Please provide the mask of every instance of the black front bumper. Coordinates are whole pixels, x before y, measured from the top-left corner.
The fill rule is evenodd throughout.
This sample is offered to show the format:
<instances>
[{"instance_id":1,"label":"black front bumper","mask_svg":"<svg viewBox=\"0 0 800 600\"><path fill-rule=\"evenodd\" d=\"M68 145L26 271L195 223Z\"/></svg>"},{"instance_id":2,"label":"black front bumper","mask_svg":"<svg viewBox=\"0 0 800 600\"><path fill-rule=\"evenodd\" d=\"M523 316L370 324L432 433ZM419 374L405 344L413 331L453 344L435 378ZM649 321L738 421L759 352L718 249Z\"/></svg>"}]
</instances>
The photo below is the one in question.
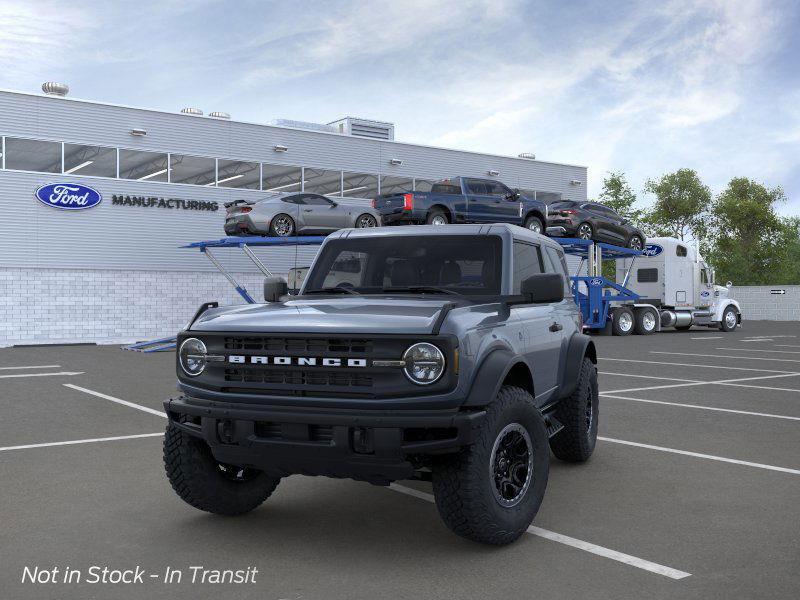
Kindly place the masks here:
<instances>
[{"instance_id":1,"label":"black front bumper","mask_svg":"<svg viewBox=\"0 0 800 600\"><path fill-rule=\"evenodd\" d=\"M163 402L171 424L189 434L202 439L208 444L216 460L224 463L257 468L277 476L298 474L353 478L380 484L413 476L422 456L454 452L473 442L476 429L486 415L485 411L431 410L364 410L285 407L244 404L199 399L184 396Z\"/></svg>"}]
</instances>

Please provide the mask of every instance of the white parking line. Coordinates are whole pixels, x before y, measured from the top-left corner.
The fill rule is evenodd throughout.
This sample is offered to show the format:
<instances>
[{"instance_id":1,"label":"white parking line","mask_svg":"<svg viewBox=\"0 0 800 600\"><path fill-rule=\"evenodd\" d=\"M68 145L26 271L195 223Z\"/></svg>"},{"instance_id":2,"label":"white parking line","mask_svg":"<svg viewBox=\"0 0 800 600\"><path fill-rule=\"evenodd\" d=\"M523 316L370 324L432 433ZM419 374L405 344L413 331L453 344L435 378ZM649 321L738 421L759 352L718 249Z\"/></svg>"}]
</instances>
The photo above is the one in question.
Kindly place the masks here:
<instances>
[{"instance_id":1,"label":"white parking line","mask_svg":"<svg viewBox=\"0 0 800 600\"><path fill-rule=\"evenodd\" d=\"M756 339L744 339L740 340L740 343L749 343L768 342L773 341L773 339L771 338L758 338Z\"/></svg>"},{"instance_id":2,"label":"white parking line","mask_svg":"<svg viewBox=\"0 0 800 600\"><path fill-rule=\"evenodd\" d=\"M771 350L758 349L754 349L728 348L719 347L715 350L735 351L740 352L757 352L768 353L791 354L800 354L800 351Z\"/></svg>"},{"instance_id":3,"label":"white parking line","mask_svg":"<svg viewBox=\"0 0 800 600\"><path fill-rule=\"evenodd\" d=\"M659 446L617 439L598 436L597 440L613 443L665 452L699 458L728 463L746 466L797 475L800 475L800 470L783 467L745 461L712 455Z\"/></svg>"},{"instance_id":4,"label":"white parking line","mask_svg":"<svg viewBox=\"0 0 800 600\"><path fill-rule=\"evenodd\" d=\"M755 416L787 420L800 421L800 417L774 414L770 413L763 413L722 408L691 404L662 401L627 397L604 393L600 393L600 397L622 400L645 403L698 409L721 412L732 413L751 416Z\"/></svg>"},{"instance_id":5,"label":"white parking line","mask_svg":"<svg viewBox=\"0 0 800 600\"><path fill-rule=\"evenodd\" d=\"M741 356L719 355L692 353L679 353L660 351L650 351L651 354L663 354L685 356L695 356L709 358L724 358L740 360L744 358L748 360L759 360L777 362L787 362L800 363L800 360L794 359L761 358L759 357ZM699 366L705 366L704 364Z\"/></svg>"},{"instance_id":6,"label":"white parking line","mask_svg":"<svg viewBox=\"0 0 800 600\"><path fill-rule=\"evenodd\" d=\"M0 452L27 449L81 444L103 442L143 438L163 436L163 432L154 433L98 438L65 441L14 446L0 447Z\"/></svg>"},{"instance_id":7,"label":"white parking line","mask_svg":"<svg viewBox=\"0 0 800 600\"><path fill-rule=\"evenodd\" d=\"M599 357L599 360L652 364L702 368L723 369L729 370L765 372L787 374L795 374L795 371L786 371L767 369L755 368L739 367L715 365L701 365L689 363L679 363L659 361L650 361L646 360L630 359L603 357ZM738 358L745 358L743 357L735 357Z\"/></svg>"},{"instance_id":8,"label":"white parking line","mask_svg":"<svg viewBox=\"0 0 800 600\"><path fill-rule=\"evenodd\" d=\"M624 377L628 377L649 379L662 380L682 382L702 382L702 380L683 379L667 377L648 375L642 375L626 373L620 373L603 371L599 371L599 375L604 375Z\"/></svg>"},{"instance_id":9,"label":"white parking line","mask_svg":"<svg viewBox=\"0 0 800 600\"><path fill-rule=\"evenodd\" d=\"M787 374L781 374L742 378L723 380L701 381L696 381L689 383L684 383L645 387L613 390L602 392L608 394L650 390L683 387L705 385L719 385L738 384L739 382L779 378L800 376L800 373L789 373ZM762 389L784 389L782 388L774 388L759 386L748 385L747 387Z\"/></svg>"},{"instance_id":10,"label":"white parking line","mask_svg":"<svg viewBox=\"0 0 800 600\"><path fill-rule=\"evenodd\" d=\"M32 366L17 366L11 367L13 366L0 367L0 370L10 370L33 369L59 368L60 368L60 365L36 365Z\"/></svg>"},{"instance_id":11,"label":"white parking line","mask_svg":"<svg viewBox=\"0 0 800 600\"><path fill-rule=\"evenodd\" d=\"M84 374L84 372L52 372L50 373L32 373L16 374L0 375L0 378L22 378L35 377L58 376L71 376Z\"/></svg>"},{"instance_id":12,"label":"white parking line","mask_svg":"<svg viewBox=\"0 0 800 600\"><path fill-rule=\"evenodd\" d=\"M692 337L689 339L696 340L702 340L721 339L725 337L726 336L704 336L700 337Z\"/></svg>"},{"instance_id":13,"label":"white parking line","mask_svg":"<svg viewBox=\"0 0 800 600\"><path fill-rule=\"evenodd\" d=\"M104 399L158 416L164 418L167 416L164 412L137 404L111 396L72 384L62 384L66 387L79 391Z\"/></svg>"},{"instance_id":14,"label":"white parking line","mask_svg":"<svg viewBox=\"0 0 800 600\"><path fill-rule=\"evenodd\" d=\"M529 534L556 542L619 562L653 573L677 580L691 576L690 573L682 571L591 543L532 525L526 530ZM433 503L435 500L433 495L400 485L391 483L389 489L420 499Z\"/></svg>"},{"instance_id":15,"label":"white parking line","mask_svg":"<svg viewBox=\"0 0 800 600\"><path fill-rule=\"evenodd\" d=\"M775 344L776 347L785 347L796 348L800 348L800 345L793 345L779 344Z\"/></svg>"}]
</instances>

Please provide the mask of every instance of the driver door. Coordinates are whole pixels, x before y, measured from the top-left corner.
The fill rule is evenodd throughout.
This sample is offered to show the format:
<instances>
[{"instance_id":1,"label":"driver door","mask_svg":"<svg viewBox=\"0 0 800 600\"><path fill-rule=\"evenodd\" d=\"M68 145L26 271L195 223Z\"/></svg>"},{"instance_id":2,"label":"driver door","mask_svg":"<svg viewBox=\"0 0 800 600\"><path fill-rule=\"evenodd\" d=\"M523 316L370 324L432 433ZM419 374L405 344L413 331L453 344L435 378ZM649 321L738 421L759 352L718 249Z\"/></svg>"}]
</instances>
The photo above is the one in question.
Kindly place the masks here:
<instances>
[{"instance_id":1,"label":"driver door","mask_svg":"<svg viewBox=\"0 0 800 600\"><path fill-rule=\"evenodd\" d=\"M347 213L341 204L321 195L309 194L304 197L304 203L300 208L300 216L302 223L302 228L298 230L305 233L317 232L328 233L347 227Z\"/></svg>"},{"instance_id":2,"label":"driver door","mask_svg":"<svg viewBox=\"0 0 800 600\"><path fill-rule=\"evenodd\" d=\"M696 299L695 306L700 307L708 307L713 303L714 297L714 286L710 268L705 263L701 262L699 265L699 284L697 288L698 297Z\"/></svg>"}]
</instances>

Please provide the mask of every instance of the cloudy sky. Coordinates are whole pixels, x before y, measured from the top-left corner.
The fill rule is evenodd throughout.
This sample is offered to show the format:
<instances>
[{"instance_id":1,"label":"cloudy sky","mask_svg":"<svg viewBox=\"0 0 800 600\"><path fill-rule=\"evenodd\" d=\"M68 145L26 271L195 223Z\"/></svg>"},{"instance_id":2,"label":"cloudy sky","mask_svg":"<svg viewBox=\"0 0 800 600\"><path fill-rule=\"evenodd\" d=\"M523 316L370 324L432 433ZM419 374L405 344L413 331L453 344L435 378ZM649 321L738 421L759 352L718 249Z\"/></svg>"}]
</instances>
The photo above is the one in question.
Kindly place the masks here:
<instances>
[{"instance_id":1,"label":"cloudy sky","mask_svg":"<svg viewBox=\"0 0 800 600\"><path fill-rule=\"evenodd\" d=\"M230 112L235 119L264 122L276 117L323 122L350 115L395 122L398 140L511 155L528 150L541 159L587 165L590 174L589 195L597 194L606 171L623 170L638 192L646 179L682 167L694 168L716 192L732 177L743 175L786 190L789 201L780 208L785 215L800 213L800 2L747 0L631 2L544 2L505 0L389 0L322 2L173 0L116 2L0 0L0 88L35 92L45 79L68 82L74 97L168 110L189 106Z\"/></svg>"}]
</instances>

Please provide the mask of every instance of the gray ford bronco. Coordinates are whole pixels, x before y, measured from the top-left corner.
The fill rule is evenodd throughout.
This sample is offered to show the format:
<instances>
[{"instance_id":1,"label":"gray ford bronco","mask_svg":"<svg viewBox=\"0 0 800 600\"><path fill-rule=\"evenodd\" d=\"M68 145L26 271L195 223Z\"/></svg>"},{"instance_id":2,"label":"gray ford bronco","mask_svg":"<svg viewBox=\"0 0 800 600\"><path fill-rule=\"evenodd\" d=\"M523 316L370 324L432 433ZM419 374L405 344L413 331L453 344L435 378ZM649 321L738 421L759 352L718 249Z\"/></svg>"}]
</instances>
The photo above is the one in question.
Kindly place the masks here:
<instances>
[{"instance_id":1,"label":"gray ford bronco","mask_svg":"<svg viewBox=\"0 0 800 600\"><path fill-rule=\"evenodd\" d=\"M506 544L521 536L536 515L546 488L550 454L570 462L587 461L596 445L598 418L598 392L595 346L581 331L580 314L570 295L565 259L559 244L516 225L498 224L340 230L325 240L297 295L288 295L285 281L269 280L265 283L265 304L222 307L205 304L178 338L177 370L181 395L164 403L169 419L164 445L166 473L178 496L197 509L229 515L251 512L273 493L281 478L295 474L353 478L381 485L404 479L431 480L440 517L456 534L490 544Z\"/></svg>"}]
</instances>

